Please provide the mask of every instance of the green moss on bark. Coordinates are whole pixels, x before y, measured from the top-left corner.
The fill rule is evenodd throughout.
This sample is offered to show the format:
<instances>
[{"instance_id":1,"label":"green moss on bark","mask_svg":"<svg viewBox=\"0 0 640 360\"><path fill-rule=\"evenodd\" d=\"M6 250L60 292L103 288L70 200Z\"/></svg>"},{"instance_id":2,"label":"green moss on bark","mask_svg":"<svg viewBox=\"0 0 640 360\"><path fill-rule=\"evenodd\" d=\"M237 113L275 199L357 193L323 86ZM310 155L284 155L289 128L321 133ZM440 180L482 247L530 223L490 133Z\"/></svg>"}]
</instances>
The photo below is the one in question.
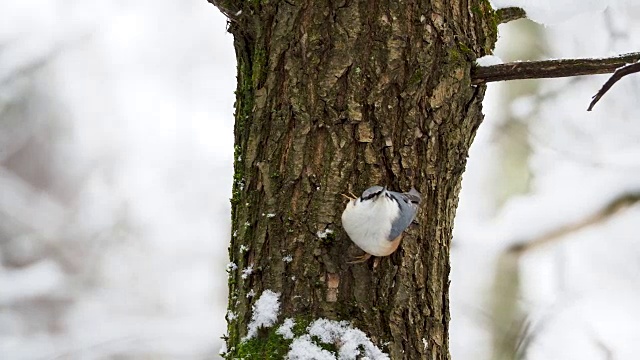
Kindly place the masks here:
<instances>
[{"instance_id":1,"label":"green moss on bark","mask_svg":"<svg viewBox=\"0 0 640 360\"><path fill-rule=\"evenodd\" d=\"M293 339L286 339L281 335L277 333L277 329L281 326L281 322L269 328L259 330L257 336L251 339L245 340L239 342L237 348L229 349L227 353L223 355L225 359L234 360L238 359L253 360L283 360L288 352ZM308 326L310 322L305 319L296 319L295 324L291 329L295 337L305 334ZM336 351L333 347L332 351Z\"/></svg>"}]
</instances>

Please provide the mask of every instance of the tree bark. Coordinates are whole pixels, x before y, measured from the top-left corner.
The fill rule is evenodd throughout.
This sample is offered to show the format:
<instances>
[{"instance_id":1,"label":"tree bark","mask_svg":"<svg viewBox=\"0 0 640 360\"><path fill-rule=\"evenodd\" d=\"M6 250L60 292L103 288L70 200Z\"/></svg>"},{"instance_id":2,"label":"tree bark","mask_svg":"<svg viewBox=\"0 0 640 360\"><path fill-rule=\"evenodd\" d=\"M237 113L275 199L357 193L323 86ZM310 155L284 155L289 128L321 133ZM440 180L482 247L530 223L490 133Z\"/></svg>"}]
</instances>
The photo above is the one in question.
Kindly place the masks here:
<instances>
[{"instance_id":1,"label":"tree bark","mask_svg":"<svg viewBox=\"0 0 640 360\"><path fill-rule=\"evenodd\" d=\"M469 147L482 120L481 107L485 86L472 86L470 72L475 59L492 51L497 33L496 16L486 0L378 1L265 1L213 1L229 18L229 31L233 34L238 66L235 123L235 171L232 204L232 238L228 256L238 268L229 270L228 358L238 358L255 300L266 288L281 294L278 324L289 317L301 322L323 317L350 321L393 359L449 359L449 256L454 216ZM350 257L362 254L341 229L340 217L346 201L339 194L351 191L357 194L374 184L387 185L391 190L406 191L413 186L424 195L417 224L406 233L400 249L373 268L373 261L354 265L346 264ZM272 358L263 353L254 355L256 359ZM261 330L258 336L266 339L268 330Z\"/></svg>"}]
</instances>

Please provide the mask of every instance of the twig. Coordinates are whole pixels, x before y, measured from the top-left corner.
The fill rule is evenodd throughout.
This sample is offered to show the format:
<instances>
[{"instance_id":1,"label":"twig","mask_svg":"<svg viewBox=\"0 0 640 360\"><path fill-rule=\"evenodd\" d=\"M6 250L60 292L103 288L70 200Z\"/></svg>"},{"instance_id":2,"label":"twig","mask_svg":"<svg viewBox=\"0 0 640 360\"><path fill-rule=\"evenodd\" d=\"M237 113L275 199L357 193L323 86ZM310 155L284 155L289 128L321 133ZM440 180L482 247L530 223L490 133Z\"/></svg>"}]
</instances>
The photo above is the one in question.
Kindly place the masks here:
<instances>
[{"instance_id":1,"label":"twig","mask_svg":"<svg viewBox=\"0 0 640 360\"><path fill-rule=\"evenodd\" d=\"M617 69L611 77L607 80L599 91L594 95L590 104L587 111L591 111L594 106L609 89L620 79L625 76L633 73L640 72L640 62L636 63L623 66Z\"/></svg>"},{"instance_id":2,"label":"twig","mask_svg":"<svg viewBox=\"0 0 640 360\"><path fill-rule=\"evenodd\" d=\"M631 63L635 63L640 61L640 53L630 53L614 57L594 59L590 58L576 59L565 59L538 61L522 62L516 62L487 66L476 66L471 70L472 84L478 85L490 82L525 79L552 78L599 74L613 73L619 68Z\"/></svg>"},{"instance_id":3,"label":"twig","mask_svg":"<svg viewBox=\"0 0 640 360\"><path fill-rule=\"evenodd\" d=\"M519 255L541 246L558 240L567 235L578 231L590 226L604 221L623 210L639 202L640 202L640 193L626 193L614 199L597 212L578 222L552 231L536 239L515 244L510 247L506 252Z\"/></svg>"},{"instance_id":4,"label":"twig","mask_svg":"<svg viewBox=\"0 0 640 360\"><path fill-rule=\"evenodd\" d=\"M496 16L498 20L498 24L505 23L523 18L526 18L526 13L524 9L517 7L506 7L508 8L503 8L496 10Z\"/></svg>"}]
</instances>

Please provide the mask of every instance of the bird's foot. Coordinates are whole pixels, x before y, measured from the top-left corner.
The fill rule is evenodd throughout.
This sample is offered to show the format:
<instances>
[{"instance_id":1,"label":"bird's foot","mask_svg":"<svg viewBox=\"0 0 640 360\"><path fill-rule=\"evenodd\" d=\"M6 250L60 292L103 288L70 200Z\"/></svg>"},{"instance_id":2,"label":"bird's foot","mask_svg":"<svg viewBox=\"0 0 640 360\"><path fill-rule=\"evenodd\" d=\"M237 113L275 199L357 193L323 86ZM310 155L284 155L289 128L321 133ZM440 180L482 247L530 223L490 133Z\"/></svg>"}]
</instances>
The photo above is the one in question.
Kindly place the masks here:
<instances>
[{"instance_id":1,"label":"bird's foot","mask_svg":"<svg viewBox=\"0 0 640 360\"><path fill-rule=\"evenodd\" d=\"M348 194L340 194L344 197L350 200L356 200L357 198L358 197L353 194L354 193L348 192Z\"/></svg>"},{"instance_id":2,"label":"bird's foot","mask_svg":"<svg viewBox=\"0 0 640 360\"><path fill-rule=\"evenodd\" d=\"M347 262L347 264L356 264L365 262L373 255L366 253L361 256L358 256Z\"/></svg>"}]
</instances>

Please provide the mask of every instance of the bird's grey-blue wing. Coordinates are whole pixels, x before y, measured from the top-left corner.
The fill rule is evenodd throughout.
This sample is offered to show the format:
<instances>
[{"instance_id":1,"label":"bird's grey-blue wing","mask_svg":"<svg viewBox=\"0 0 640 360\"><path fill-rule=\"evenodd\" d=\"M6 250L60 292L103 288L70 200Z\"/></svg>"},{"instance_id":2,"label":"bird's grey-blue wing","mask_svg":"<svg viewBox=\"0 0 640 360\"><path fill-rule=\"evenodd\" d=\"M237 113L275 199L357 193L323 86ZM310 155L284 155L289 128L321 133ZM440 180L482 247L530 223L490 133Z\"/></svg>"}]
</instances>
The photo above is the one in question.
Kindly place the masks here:
<instances>
[{"instance_id":1,"label":"bird's grey-blue wing","mask_svg":"<svg viewBox=\"0 0 640 360\"><path fill-rule=\"evenodd\" d=\"M392 227L388 239L390 241L396 239L411 223L415 218L421 198L420 192L412 188L408 193L401 193L390 191L390 195L396 199L400 209L400 216L392 223Z\"/></svg>"}]
</instances>

